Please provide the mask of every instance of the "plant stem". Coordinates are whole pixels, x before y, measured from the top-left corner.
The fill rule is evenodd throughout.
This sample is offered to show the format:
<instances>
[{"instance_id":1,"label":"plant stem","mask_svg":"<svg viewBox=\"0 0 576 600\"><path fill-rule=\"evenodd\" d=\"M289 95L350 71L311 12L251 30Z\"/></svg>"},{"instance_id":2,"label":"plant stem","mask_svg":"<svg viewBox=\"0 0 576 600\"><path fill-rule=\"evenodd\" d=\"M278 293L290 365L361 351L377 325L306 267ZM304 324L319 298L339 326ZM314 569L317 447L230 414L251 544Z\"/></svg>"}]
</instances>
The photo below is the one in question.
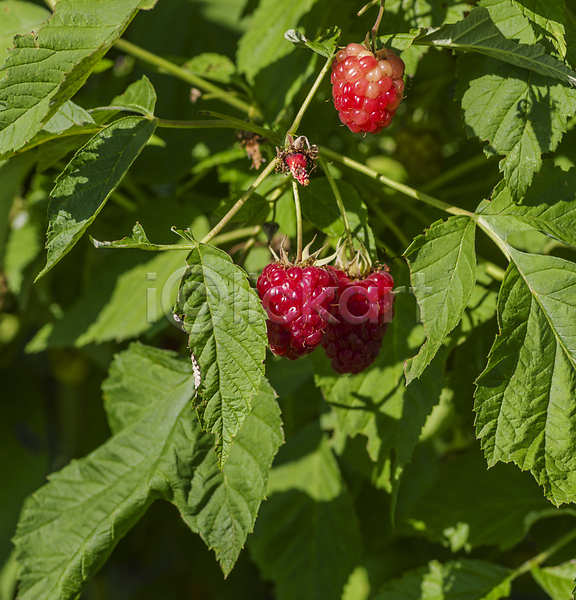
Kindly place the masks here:
<instances>
[{"instance_id":1,"label":"plant stem","mask_svg":"<svg viewBox=\"0 0 576 600\"><path fill-rule=\"evenodd\" d=\"M486 273L495 280L502 282L505 276L505 271L500 267L489 261L485 261L483 264L485 265Z\"/></svg>"},{"instance_id":2,"label":"plant stem","mask_svg":"<svg viewBox=\"0 0 576 600\"><path fill-rule=\"evenodd\" d=\"M377 201L368 200L364 198L368 206L376 215L388 228L406 249L407 249L411 242L402 231L400 227L395 222L378 204ZM426 226L429 226L428 222Z\"/></svg>"},{"instance_id":3,"label":"plant stem","mask_svg":"<svg viewBox=\"0 0 576 600\"><path fill-rule=\"evenodd\" d=\"M332 56L326 62L316 79L306 98L300 108L291 126L288 130L286 135L294 135L301 121L325 75L328 71L332 63Z\"/></svg>"},{"instance_id":4,"label":"plant stem","mask_svg":"<svg viewBox=\"0 0 576 600\"><path fill-rule=\"evenodd\" d=\"M256 114L259 112L252 106L228 92L188 70L182 68L169 61L158 56L123 39L119 39L114 43L117 48L155 67L207 92L210 92L224 102L248 114Z\"/></svg>"},{"instance_id":5,"label":"plant stem","mask_svg":"<svg viewBox=\"0 0 576 600\"><path fill-rule=\"evenodd\" d=\"M381 0L379 12L375 23L371 30L372 44L372 51L376 53L376 38L379 26L384 12L384 8L385 0Z\"/></svg>"},{"instance_id":6,"label":"plant stem","mask_svg":"<svg viewBox=\"0 0 576 600\"><path fill-rule=\"evenodd\" d=\"M380 2L382 0L371 0L371 2L370 2L363 7L359 12L358 10L357 16L361 16L368 10Z\"/></svg>"},{"instance_id":7,"label":"plant stem","mask_svg":"<svg viewBox=\"0 0 576 600\"><path fill-rule=\"evenodd\" d=\"M231 118L224 120L220 120L214 121L210 120L188 121L161 119L157 117L157 123L158 127L166 128L189 129L214 128L227 128L238 129L252 132L267 138L278 140L279 138L271 131L254 124L244 121L238 120Z\"/></svg>"},{"instance_id":8,"label":"plant stem","mask_svg":"<svg viewBox=\"0 0 576 600\"><path fill-rule=\"evenodd\" d=\"M204 244L209 242L212 238L218 234L221 230L232 218L240 209L258 187L275 168L277 163L277 158L274 158L270 163L260 174L251 186L231 208L228 212L221 220L200 242Z\"/></svg>"},{"instance_id":9,"label":"plant stem","mask_svg":"<svg viewBox=\"0 0 576 600\"><path fill-rule=\"evenodd\" d=\"M533 566L538 566L545 562L554 554L575 539L576 539L576 529L573 529L555 542L542 552L525 562L512 573L511 578L512 580L531 570Z\"/></svg>"},{"instance_id":10,"label":"plant stem","mask_svg":"<svg viewBox=\"0 0 576 600\"><path fill-rule=\"evenodd\" d=\"M296 215L297 239L297 251L296 262L299 263L302 261L302 250L303 246L302 237L302 217L300 201L299 196L298 184L295 180L292 181Z\"/></svg>"},{"instance_id":11,"label":"plant stem","mask_svg":"<svg viewBox=\"0 0 576 600\"><path fill-rule=\"evenodd\" d=\"M360 163L338 153L320 146L320 153L330 159L335 160L368 176L382 183L387 186L415 199L419 200L434 207L454 215L462 215L474 218L474 214L470 212L445 203L438 199L416 190L382 175Z\"/></svg>"},{"instance_id":12,"label":"plant stem","mask_svg":"<svg viewBox=\"0 0 576 600\"><path fill-rule=\"evenodd\" d=\"M212 240L212 245L218 245L226 243L240 239L247 236L256 236L262 228L259 226L254 227L250 227L242 228L238 229L215 236Z\"/></svg>"},{"instance_id":13,"label":"plant stem","mask_svg":"<svg viewBox=\"0 0 576 600\"><path fill-rule=\"evenodd\" d=\"M491 159L486 157L483 155L477 155L459 164L452 168L445 171L440 175L423 186L422 190L426 192L430 192L459 177L471 171L475 171L477 167L486 166Z\"/></svg>"},{"instance_id":14,"label":"plant stem","mask_svg":"<svg viewBox=\"0 0 576 600\"><path fill-rule=\"evenodd\" d=\"M336 200L339 210L341 214L345 230L345 232L348 237L352 235L352 232L349 223L345 208L342 200L340 192L334 179L330 171L328 163L321 157L319 157L319 161L321 166L325 173Z\"/></svg>"}]
</instances>

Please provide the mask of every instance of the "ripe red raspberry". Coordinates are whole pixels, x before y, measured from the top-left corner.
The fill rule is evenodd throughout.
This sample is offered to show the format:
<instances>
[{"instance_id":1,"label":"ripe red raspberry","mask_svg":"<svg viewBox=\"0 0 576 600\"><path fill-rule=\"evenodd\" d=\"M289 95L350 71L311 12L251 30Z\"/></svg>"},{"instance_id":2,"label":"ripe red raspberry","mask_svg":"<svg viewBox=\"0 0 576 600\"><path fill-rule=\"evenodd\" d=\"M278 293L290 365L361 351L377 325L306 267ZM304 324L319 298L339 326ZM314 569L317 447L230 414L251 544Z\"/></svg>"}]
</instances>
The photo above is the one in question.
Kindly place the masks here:
<instances>
[{"instance_id":1,"label":"ripe red raspberry","mask_svg":"<svg viewBox=\"0 0 576 600\"><path fill-rule=\"evenodd\" d=\"M392 276L384 271L375 271L363 279L350 279L344 271L334 269L338 277L338 290L337 303L333 304L332 312L340 322L329 324L323 337L321 344L332 363L333 368L338 374L349 373L356 374L362 372L372 364L380 353L383 337L393 316L393 296L391 292L394 284Z\"/></svg>"},{"instance_id":2,"label":"ripe red raspberry","mask_svg":"<svg viewBox=\"0 0 576 600\"><path fill-rule=\"evenodd\" d=\"M378 51L375 55L360 44L353 43L338 52L332 65L331 81L333 89L334 104L339 113L340 120L355 133L361 132L378 133L384 128L389 126L396 111L403 97L404 85L403 77L405 66L402 60L391 50Z\"/></svg>"},{"instance_id":3,"label":"ripe red raspberry","mask_svg":"<svg viewBox=\"0 0 576 600\"><path fill-rule=\"evenodd\" d=\"M294 360L312 352L319 345L329 320L335 321L329 310L338 289L338 277L334 271L314 266L294 266L277 262L266 265L257 283L257 290L268 316L267 325L268 338L271 350L275 355Z\"/></svg>"}]
</instances>

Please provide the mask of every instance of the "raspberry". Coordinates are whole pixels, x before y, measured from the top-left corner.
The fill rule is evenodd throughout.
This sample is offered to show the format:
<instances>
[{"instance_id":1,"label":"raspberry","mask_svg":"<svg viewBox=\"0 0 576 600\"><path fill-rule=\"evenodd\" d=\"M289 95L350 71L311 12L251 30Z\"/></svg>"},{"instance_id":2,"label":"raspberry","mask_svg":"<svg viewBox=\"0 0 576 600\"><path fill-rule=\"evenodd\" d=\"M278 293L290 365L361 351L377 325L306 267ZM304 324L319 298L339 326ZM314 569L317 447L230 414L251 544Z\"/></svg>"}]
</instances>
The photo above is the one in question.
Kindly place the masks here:
<instances>
[{"instance_id":1,"label":"raspberry","mask_svg":"<svg viewBox=\"0 0 576 600\"><path fill-rule=\"evenodd\" d=\"M350 279L344 271L333 269L338 277L338 290L337 303L333 304L332 313L337 317L339 322L329 324L323 337L321 344L335 371L340 374L348 373L357 374L368 368L376 359L380 352L383 338L393 314L392 306L394 298L391 292L394 283L391 275L383 270L375 271L363 279Z\"/></svg>"},{"instance_id":2,"label":"raspberry","mask_svg":"<svg viewBox=\"0 0 576 600\"><path fill-rule=\"evenodd\" d=\"M295 266L277 262L266 265L257 283L257 290L268 316L267 329L270 348L275 355L294 360L312 352L319 344L329 321L336 321L329 311L338 287L338 277L334 271L312 266Z\"/></svg>"},{"instance_id":3,"label":"raspberry","mask_svg":"<svg viewBox=\"0 0 576 600\"><path fill-rule=\"evenodd\" d=\"M309 171L313 169L315 165L315 160L318 155L318 151L317 146L311 145L305 136L301 136L294 140L288 135L289 144L281 148L276 147L278 160L276 168L276 172L286 173L290 172L295 180L302 186L307 186L309 183Z\"/></svg>"},{"instance_id":4,"label":"raspberry","mask_svg":"<svg viewBox=\"0 0 576 600\"><path fill-rule=\"evenodd\" d=\"M290 154L285 158L285 162L294 178L299 183L304 186L309 185L309 177L307 171L308 162L306 156L301 153L296 152Z\"/></svg>"},{"instance_id":5,"label":"raspberry","mask_svg":"<svg viewBox=\"0 0 576 600\"><path fill-rule=\"evenodd\" d=\"M402 60L391 50L378 51L375 55L360 44L353 43L337 53L332 66L331 82L333 87L334 104L339 113L340 120L354 133L365 132L376 134L389 125L403 97L404 85L403 77L405 66ZM385 57L380 59L381 54Z\"/></svg>"}]
</instances>

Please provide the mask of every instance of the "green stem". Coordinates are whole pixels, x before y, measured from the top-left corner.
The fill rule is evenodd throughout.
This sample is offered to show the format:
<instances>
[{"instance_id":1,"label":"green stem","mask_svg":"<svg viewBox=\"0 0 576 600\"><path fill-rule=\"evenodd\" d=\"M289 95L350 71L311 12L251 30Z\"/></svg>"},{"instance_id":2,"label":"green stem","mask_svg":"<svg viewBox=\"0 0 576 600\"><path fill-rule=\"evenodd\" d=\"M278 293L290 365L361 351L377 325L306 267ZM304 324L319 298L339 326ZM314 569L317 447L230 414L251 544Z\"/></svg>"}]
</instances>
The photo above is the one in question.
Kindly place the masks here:
<instances>
[{"instance_id":1,"label":"green stem","mask_svg":"<svg viewBox=\"0 0 576 600\"><path fill-rule=\"evenodd\" d=\"M351 236L352 234L347 215L341 196L340 192L332 175L330 171L329 166L325 159L319 156L318 160L322 168L325 173L328 180L331 188L336 200L344 224L345 232L347 236Z\"/></svg>"},{"instance_id":2,"label":"green stem","mask_svg":"<svg viewBox=\"0 0 576 600\"><path fill-rule=\"evenodd\" d=\"M294 179L292 183L294 197L296 218L297 236L297 253L296 262L299 263L302 261L302 252L303 246L302 237L302 219L301 206L299 196L298 184Z\"/></svg>"},{"instance_id":3,"label":"green stem","mask_svg":"<svg viewBox=\"0 0 576 600\"><path fill-rule=\"evenodd\" d=\"M118 190L116 190L111 194L110 199L118 205L127 210L134 213L137 209L137 205L125 194Z\"/></svg>"},{"instance_id":4,"label":"green stem","mask_svg":"<svg viewBox=\"0 0 576 600\"><path fill-rule=\"evenodd\" d=\"M364 199L367 205L395 236L402 245L407 249L411 242L392 218L380 207L376 201L373 201L365 196ZM425 226L429 226L428 222Z\"/></svg>"},{"instance_id":5,"label":"green stem","mask_svg":"<svg viewBox=\"0 0 576 600\"><path fill-rule=\"evenodd\" d=\"M511 257L508 244L495 232L485 220L482 216L474 215L473 216L477 224L494 242L506 257L508 261L511 261Z\"/></svg>"},{"instance_id":6,"label":"green stem","mask_svg":"<svg viewBox=\"0 0 576 600\"><path fill-rule=\"evenodd\" d=\"M243 267L245 261L248 255L255 244L257 239L258 234L260 233L262 229L261 226L257 226L253 234L245 244L240 257L237 262L239 266Z\"/></svg>"},{"instance_id":7,"label":"green stem","mask_svg":"<svg viewBox=\"0 0 576 600\"><path fill-rule=\"evenodd\" d=\"M380 2L382 0L371 0L371 2L370 2L363 7L357 14L357 16L361 16L368 10Z\"/></svg>"},{"instance_id":8,"label":"green stem","mask_svg":"<svg viewBox=\"0 0 576 600\"><path fill-rule=\"evenodd\" d=\"M201 243L208 243L212 238L218 234L221 230L232 218L240 209L258 187L275 168L277 163L278 158L274 158L266 168L262 172L250 187L232 207L228 212L221 220L201 241Z\"/></svg>"},{"instance_id":9,"label":"green stem","mask_svg":"<svg viewBox=\"0 0 576 600\"><path fill-rule=\"evenodd\" d=\"M486 166L491 159L483 155L477 155L445 171L437 177L422 187L422 190L426 192L430 192L441 187L445 184L471 171L473 171L480 167Z\"/></svg>"},{"instance_id":10,"label":"green stem","mask_svg":"<svg viewBox=\"0 0 576 600\"><path fill-rule=\"evenodd\" d=\"M291 126L287 131L287 135L294 135L301 121L325 75L331 66L332 62L332 56L326 62L316 79L306 98L300 108Z\"/></svg>"},{"instance_id":11,"label":"green stem","mask_svg":"<svg viewBox=\"0 0 576 600\"><path fill-rule=\"evenodd\" d=\"M189 129L214 128L227 128L238 129L252 132L267 138L279 141L278 136L269 130L248 122L231 118L225 120L209 121L208 120L192 121L170 120L157 118L157 123L158 127L166 128Z\"/></svg>"},{"instance_id":12,"label":"green stem","mask_svg":"<svg viewBox=\"0 0 576 600\"><path fill-rule=\"evenodd\" d=\"M219 245L227 243L241 239L248 236L256 236L260 232L261 228L259 225L254 227L250 227L242 228L238 229L215 236L212 240L212 245Z\"/></svg>"},{"instance_id":13,"label":"green stem","mask_svg":"<svg viewBox=\"0 0 576 600\"><path fill-rule=\"evenodd\" d=\"M462 215L474 218L474 214L470 212L448 204L438 199L416 190L382 175L360 163L338 153L320 146L320 153L330 159L337 161L382 183L387 186L415 199L419 200L436 208L454 215Z\"/></svg>"},{"instance_id":14,"label":"green stem","mask_svg":"<svg viewBox=\"0 0 576 600\"><path fill-rule=\"evenodd\" d=\"M258 111L252 106L228 92L188 70L182 68L169 61L158 56L123 39L118 39L115 44L117 48L155 67L207 92L210 92L224 102L248 114L256 114Z\"/></svg>"},{"instance_id":15,"label":"green stem","mask_svg":"<svg viewBox=\"0 0 576 600\"><path fill-rule=\"evenodd\" d=\"M554 554L575 539L576 539L576 529L573 529L554 543L533 558L525 562L512 573L511 579L515 579L521 575L530 571L534 566L538 566L545 562Z\"/></svg>"},{"instance_id":16,"label":"green stem","mask_svg":"<svg viewBox=\"0 0 576 600\"><path fill-rule=\"evenodd\" d=\"M279 143L281 140L279 134L273 131L243 120L237 119L228 115L213 111L201 110L197 114L214 117L232 123L236 123L238 129L242 129L256 133L266 138L270 139Z\"/></svg>"},{"instance_id":17,"label":"green stem","mask_svg":"<svg viewBox=\"0 0 576 600\"><path fill-rule=\"evenodd\" d=\"M495 280L502 282L505 276L505 270L504 270L490 261L485 261L483 264L485 265L486 273Z\"/></svg>"},{"instance_id":18,"label":"green stem","mask_svg":"<svg viewBox=\"0 0 576 600\"><path fill-rule=\"evenodd\" d=\"M385 0L381 0L379 12L375 23L371 31L372 43L372 51L376 53L376 38L379 26L383 15L384 9Z\"/></svg>"}]
</instances>

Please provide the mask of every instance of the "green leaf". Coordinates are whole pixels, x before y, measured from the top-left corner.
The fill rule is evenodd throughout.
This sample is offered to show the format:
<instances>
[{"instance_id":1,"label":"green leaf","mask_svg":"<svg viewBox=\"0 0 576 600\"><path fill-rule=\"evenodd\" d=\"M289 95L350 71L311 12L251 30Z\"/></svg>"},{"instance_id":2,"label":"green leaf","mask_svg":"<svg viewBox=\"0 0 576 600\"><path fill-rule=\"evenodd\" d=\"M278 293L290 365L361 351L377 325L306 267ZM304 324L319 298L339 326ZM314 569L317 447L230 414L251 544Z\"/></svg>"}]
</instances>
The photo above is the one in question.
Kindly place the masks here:
<instances>
[{"instance_id":1,"label":"green leaf","mask_svg":"<svg viewBox=\"0 0 576 600\"><path fill-rule=\"evenodd\" d=\"M13 221L11 230L6 247L6 251L4 259L4 268L9 289L18 296L21 293L26 275L31 265L42 251L42 235L38 223L30 219L29 214L23 211L19 213Z\"/></svg>"},{"instance_id":2,"label":"green leaf","mask_svg":"<svg viewBox=\"0 0 576 600\"><path fill-rule=\"evenodd\" d=\"M262 0L253 14L250 28L241 38L238 48L237 62L240 72L244 73L250 83L254 83L256 75L266 67L272 64L293 51L293 48L284 37L284 32L298 24L302 17L307 14L319 0Z\"/></svg>"},{"instance_id":3,"label":"green leaf","mask_svg":"<svg viewBox=\"0 0 576 600\"><path fill-rule=\"evenodd\" d=\"M305 598L320 600L331 600L341 597L343 588L361 555L359 527L353 504L327 440L314 423L298 433L280 452L270 475L268 486L268 501L262 506L254 533L249 539L249 549L264 578L272 580L275 584L275 597L279 600L295 600Z\"/></svg>"},{"instance_id":4,"label":"green leaf","mask_svg":"<svg viewBox=\"0 0 576 600\"><path fill-rule=\"evenodd\" d=\"M332 57L335 52L339 38L341 34L340 28L332 27L314 41L309 40L301 33L293 29L288 30L284 35L287 40L300 47L307 47L328 59Z\"/></svg>"},{"instance_id":5,"label":"green leaf","mask_svg":"<svg viewBox=\"0 0 576 600\"><path fill-rule=\"evenodd\" d=\"M513 4L532 22L537 32L545 36L554 46L562 58L565 57L567 49L564 22L566 17L564 0L512 0Z\"/></svg>"},{"instance_id":6,"label":"green leaf","mask_svg":"<svg viewBox=\"0 0 576 600\"><path fill-rule=\"evenodd\" d=\"M428 566L408 572L402 577L384 586L374 600L494 600L510 595L510 570L497 565L478 560L459 559L442 565L436 561L431 561Z\"/></svg>"},{"instance_id":7,"label":"green leaf","mask_svg":"<svg viewBox=\"0 0 576 600\"><path fill-rule=\"evenodd\" d=\"M262 0L252 15L251 25L239 41L237 55L237 63L239 72L244 74L256 92L257 96L267 115L270 122L277 120L281 117L282 113L291 103L295 96L314 71L318 55L296 48L284 38L284 31L301 24L318 0Z\"/></svg>"},{"instance_id":8,"label":"green leaf","mask_svg":"<svg viewBox=\"0 0 576 600\"><path fill-rule=\"evenodd\" d=\"M525 231L540 231L566 244L576 247L576 232L573 226L576 209L576 169L567 172L555 166L552 160L546 160L520 204L514 203L513 195L503 181L495 188L490 202L484 202L477 212L482 215L482 220L500 232L505 241L509 235Z\"/></svg>"},{"instance_id":9,"label":"green leaf","mask_svg":"<svg viewBox=\"0 0 576 600\"><path fill-rule=\"evenodd\" d=\"M251 397L258 392L264 372L264 361L267 342L264 311L256 293L251 289L245 272L233 263L228 254L212 246L200 244L187 257L188 267L182 277L175 310L183 322L183 328L189 335L189 347L199 366L202 382L198 389L197 410L203 429L218 435L216 451L220 468L224 465L232 444L233 437L238 433L246 416L250 411Z\"/></svg>"},{"instance_id":10,"label":"green leaf","mask_svg":"<svg viewBox=\"0 0 576 600\"><path fill-rule=\"evenodd\" d=\"M435 223L422 235L417 238L405 252L410 265L411 280L421 311L421 315L427 339L417 356L407 361L405 368L407 384L420 377L441 346L445 338L458 324L470 299L476 281L475 232L475 222L467 217L452 217L445 222L439 221Z\"/></svg>"},{"instance_id":11,"label":"green leaf","mask_svg":"<svg viewBox=\"0 0 576 600\"><path fill-rule=\"evenodd\" d=\"M451 48L455 50L474 51L510 64L571 85L576 87L576 73L561 62L546 54L544 48L538 44L529 45L519 44L505 38L491 20L489 11L482 6L476 6L465 19L457 23L443 26L428 33L424 32L424 36L418 39L418 43L428 45Z\"/></svg>"},{"instance_id":12,"label":"green leaf","mask_svg":"<svg viewBox=\"0 0 576 600\"><path fill-rule=\"evenodd\" d=\"M405 294L398 294L395 299L393 320L384 338L382 350L374 365L362 374L342 378L335 374L327 358L317 352L313 357L316 383L321 389L328 403L336 413L339 432L352 437L361 434L368 438L367 448L372 460L382 462L394 448L395 455L396 478L405 464L410 461L424 424L433 407L438 403L443 385L443 363L446 358L445 352L440 352L421 378L406 386L404 378L403 364L424 341L423 328L416 321L417 315L414 301Z\"/></svg>"},{"instance_id":13,"label":"green leaf","mask_svg":"<svg viewBox=\"0 0 576 600\"><path fill-rule=\"evenodd\" d=\"M571 400L576 394L576 265L556 257L526 254L508 247L511 262L500 290L498 309L499 333L490 352L488 365L479 379L475 402L477 435L481 440L488 463L492 466L498 461L516 463L522 470L530 470L549 498L556 505L576 500L576 466L573 454L573 442L576 423Z\"/></svg>"},{"instance_id":14,"label":"green leaf","mask_svg":"<svg viewBox=\"0 0 576 600\"><path fill-rule=\"evenodd\" d=\"M540 568L536 564L532 567L531 572L535 580L550 597L553 600L573 600L573 593L576 577L576 560L572 560L557 566Z\"/></svg>"},{"instance_id":15,"label":"green leaf","mask_svg":"<svg viewBox=\"0 0 576 600\"><path fill-rule=\"evenodd\" d=\"M15 539L21 571L20 599L25 600L66 600L76 598L88 580L97 572L118 542L139 519L156 498L169 497L183 484L179 464L198 464L210 449L213 439L202 434L190 402L195 389L191 361L171 352L134 344L116 357L104 386L107 408L117 425L124 425L113 437L85 458L73 461L59 472L52 475L49 482L29 499L22 514ZM126 403L131 405L130 419L126 418ZM141 394L131 393L136 384Z\"/></svg>"},{"instance_id":16,"label":"green leaf","mask_svg":"<svg viewBox=\"0 0 576 600\"><path fill-rule=\"evenodd\" d=\"M300 196L302 211L305 217L319 229L329 235L339 238L344 234L344 226L337 202L327 178L318 178L312 180L309 185L300 189ZM368 211L355 188L346 182L336 179L336 184L341 195L346 211L351 229L364 243L374 259L376 258L376 245L373 233L368 223Z\"/></svg>"},{"instance_id":17,"label":"green leaf","mask_svg":"<svg viewBox=\"0 0 576 600\"><path fill-rule=\"evenodd\" d=\"M408 33L403 33L391 34L378 37L382 44L398 52L404 51L411 47L414 41L421 33L421 29L413 29Z\"/></svg>"},{"instance_id":18,"label":"green leaf","mask_svg":"<svg viewBox=\"0 0 576 600\"><path fill-rule=\"evenodd\" d=\"M55 186L50 195L48 239L46 247L48 251L47 264L38 276L42 277L64 256L71 250L102 209L111 194L116 188L133 162L145 146L156 127L156 121L138 117L126 117L113 123L98 133L84 146L80 149L58 178Z\"/></svg>"},{"instance_id":19,"label":"green leaf","mask_svg":"<svg viewBox=\"0 0 576 600\"><path fill-rule=\"evenodd\" d=\"M89 113L71 101L68 101L63 104L49 121L43 126L43 131L54 134L60 134L73 128L77 128L86 125L92 126L96 123Z\"/></svg>"},{"instance_id":20,"label":"green leaf","mask_svg":"<svg viewBox=\"0 0 576 600\"><path fill-rule=\"evenodd\" d=\"M9 399L17 399L17 401L6 401L2 403L2 418L0 422L0 434L2 441L0 445L0 460L3 466L0 470L0 565L3 565L13 549L10 539L15 530L23 503L28 495L45 483L50 467L50 458L48 450L45 407L41 387L37 379L31 376L30 367L20 360L20 364L12 364L0 370L3 397Z\"/></svg>"},{"instance_id":21,"label":"green leaf","mask_svg":"<svg viewBox=\"0 0 576 600\"><path fill-rule=\"evenodd\" d=\"M103 126L97 124L89 113L71 101L67 101L58 110L45 124L35 136L18 151L18 153L40 146L37 158L39 164L38 169L41 171L56 163L71 150L75 150L86 142L93 135L101 130ZM4 158L13 156L16 152L4 154ZM47 149L43 146L51 141Z\"/></svg>"},{"instance_id":22,"label":"green leaf","mask_svg":"<svg viewBox=\"0 0 576 600\"><path fill-rule=\"evenodd\" d=\"M29 171L33 164L33 157L29 155L23 155L0 162L0 178L2 182L0 186L0 259L2 259L8 231L8 219L15 195L21 182Z\"/></svg>"},{"instance_id":23,"label":"green leaf","mask_svg":"<svg viewBox=\"0 0 576 600\"><path fill-rule=\"evenodd\" d=\"M205 52L194 57L182 65L183 68L203 77L218 82L225 84L237 83L236 67L232 61L226 56L220 54L209 52Z\"/></svg>"},{"instance_id":24,"label":"green leaf","mask_svg":"<svg viewBox=\"0 0 576 600\"><path fill-rule=\"evenodd\" d=\"M408 515L407 521L414 531L422 534L433 541L439 541L449 546L453 553L464 548L467 552L481 545L498 545L503 551L522 541L537 514L551 508L533 479L512 466L499 464L489 470L481 453L474 452L450 458L441 464L439 476L429 483L429 487L420 497Z\"/></svg>"},{"instance_id":25,"label":"green leaf","mask_svg":"<svg viewBox=\"0 0 576 600\"><path fill-rule=\"evenodd\" d=\"M173 499L189 527L200 534L209 547L214 549L225 575L229 574L246 540L248 533L252 532L261 501L265 499L269 471L274 457L283 441L282 425L275 392L263 377L259 393L252 398L252 410L245 420L242 429L235 438L222 472L218 467L216 456L212 452L208 453L202 463L197 466L191 479L191 489L187 491L183 489Z\"/></svg>"},{"instance_id":26,"label":"green leaf","mask_svg":"<svg viewBox=\"0 0 576 600\"><path fill-rule=\"evenodd\" d=\"M242 222L249 226L262 224L270 211L270 203L265 197L253 192L248 202L232 217L231 222ZM237 196L223 200L216 208L214 212L220 218L224 217L241 196L240 192Z\"/></svg>"},{"instance_id":27,"label":"green leaf","mask_svg":"<svg viewBox=\"0 0 576 600\"><path fill-rule=\"evenodd\" d=\"M280 414L274 391L263 377L259 393L253 397L253 409L247 417L242 430L235 439L226 464L221 472L218 467L215 453L207 451L190 457L196 459L187 462L176 457L181 485L173 490L172 501L189 527L200 534L209 547L213 548L225 574L229 573L254 525L260 504L265 496L268 474L273 459L283 441ZM153 409L159 381L161 386L168 370L175 370L172 354L133 343L129 352L118 355L109 378L104 384L105 404L111 429L115 434L142 418L143 412ZM214 436L206 434L200 440L200 448L211 449L214 444ZM178 360L178 368L182 369L182 364L187 361ZM200 429L196 421L194 428Z\"/></svg>"},{"instance_id":28,"label":"green leaf","mask_svg":"<svg viewBox=\"0 0 576 600\"><path fill-rule=\"evenodd\" d=\"M137 222L133 228L131 237L125 237L119 240L113 241L100 241L90 238L95 248L119 248L138 249L150 251L172 250L171 245L161 244L157 244L150 242L141 224ZM195 240L176 229L172 230L190 243L188 249L190 249ZM177 250L181 249L181 244L175 244L173 249Z\"/></svg>"},{"instance_id":29,"label":"green leaf","mask_svg":"<svg viewBox=\"0 0 576 600\"><path fill-rule=\"evenodd\" d=\"M525 17L520 8L513 0L481 0L480 5L488 10L491 19L505 38L513 40L521 44L531 45L536 43L537 38L529 20Z\"/></svg>"},{"instance_id":30,"label":"green leaf","mask_svg":"<svg viewBox=\"0 0 576 600\"><path fill-rule=\"evenodd\" d=\"M0 21L0 66L8 55L8 48L13 46L13 37L17 35L23 35L37 28L49 18L51 14L47 9L27 1L13 0L0 0L0 10L2 13L2 18Z\"/></svg>"},{"instance_id":31,"label":"green leaf","mask_svg":"<svg viewBox=\"0 0 576 600\"><path fill-rule=\"evenodd\" d=\"M172 321L172 308L180 278L185 266L186 251L161 252L143 262L140 255L130 253L118 254L105 263L98 275L91 279L84 292L65 312L63 317L55 322L44 325L26 346L26 352L33 353L44 351L48 348L69 347L81 347L94 342L98 343L113 340L118 342L138 336L155 326L160 327Z\"/></svg>"},{"instance_id":32,"label":"green leaf","mask_svg":"<svg viewBox=\"0 0 576 600\"><path fill-rule=\"evenodd\" d=\"M94 66L122 33L136 13L141 0L106 0L105 10L100 0L59 0L53 15L37 35L31 34L15 38L15 49L11 49L0 73L0 155L21 148L39 131L41 127L84 83Z\"/></svg>"},{"instance_id":33,"label":"green leaf","mask_svg":"<svg viewBox=\"0 0 576 600\"><path fill-rule=\"evenodd\" d=\"M390 31L404 31L411 28L434 27L460 20L471 8L468 4L454 0L388 0L385 5L386 13L384 19L386 23L392 22L394 24L388 27ZM401 19L394 19L393 15L397 15Z\"/></svg>"},{"instance_id":34,"label":"green leaf","mask_svg":"<svg viewBox=\"0 0 576 600\"><path fill-rule=\"evenodd\" d=\"M559 83L555 84L548 77L500 62L495 59L468 55L459 57L457 93L461 98L468 135L475 136L490 143L485 153L507 155L500 163L500 169L505 175L507 184L517 199L522 197L542 164L541 154L555 150L567 128L568 119L576 112L576 98L572 90Z\"/></svg>"},{"instance_id":35,"label":"green leaf","mask_svg":"<svg viewBox=\"0 0 576 600\"><path fill-rule=\"evenodd\" d=\"M156 92L149 80L145 75L141 79L129 85L124 94L116 97L111 101L111 106L120 106L142 114L151 118L153 117L157 98Z\"/></svg>"}]
</instances>

